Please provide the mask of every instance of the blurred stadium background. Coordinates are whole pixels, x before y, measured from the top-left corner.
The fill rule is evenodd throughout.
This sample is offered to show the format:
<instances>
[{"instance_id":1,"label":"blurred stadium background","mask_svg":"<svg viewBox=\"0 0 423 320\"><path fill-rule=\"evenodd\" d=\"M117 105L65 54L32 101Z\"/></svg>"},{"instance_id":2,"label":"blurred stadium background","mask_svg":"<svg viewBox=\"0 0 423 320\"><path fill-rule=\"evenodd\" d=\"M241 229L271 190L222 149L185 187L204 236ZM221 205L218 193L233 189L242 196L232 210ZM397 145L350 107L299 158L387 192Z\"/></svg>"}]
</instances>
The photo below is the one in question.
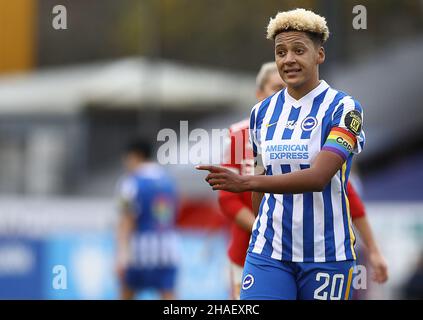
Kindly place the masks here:
<instances>
[{"instance_id":1,"label":"blurred stadium background","mask_svg":"<svg viewBox=\"0 0 423 320\"><path fill-rule=\"evenodd\" d=\"M58 1L52 0L0 0L0 240L0 298L49 299L116 299L117 285L114 272L114 231L117 213L114 197L116 182L121 173L120 152L127 139L135 135L156 141L160 128L172 128L179 132L179 121L189 120L189 128L225 128L232 123L247 116L254 101L254 77L261 63L272 59L272 45L264 36L268 19L278 11L298 7L312 8L327 17L332 35L327 47L327 61L321 69L322 77L332 85L357 97L365 108L366 150L357 159L360 187L376 237L389 264L390 278L387 284L379 286L369 281L367 290L360 290L361 299L400 299L408 297L405 287L411 276L423 273L423 91L421 85L423 74L423 0L394 1L312 0L306 1L122 0ZM226 251L228 225L218 208L215 196L191 165L173 165L168 168L178 180L182 201L178 222L183 249L177 291L180 299L228 299L229 291ZM357 3L367 7L367 30L354 30L352 9ZM67 8L67 30L54 30L52 9L57 3ZM52 286L54 265L64 265L67 269L67 290L54 290ZM153 292L140 297L155 298Z\"/></svg>"}]
</instances>

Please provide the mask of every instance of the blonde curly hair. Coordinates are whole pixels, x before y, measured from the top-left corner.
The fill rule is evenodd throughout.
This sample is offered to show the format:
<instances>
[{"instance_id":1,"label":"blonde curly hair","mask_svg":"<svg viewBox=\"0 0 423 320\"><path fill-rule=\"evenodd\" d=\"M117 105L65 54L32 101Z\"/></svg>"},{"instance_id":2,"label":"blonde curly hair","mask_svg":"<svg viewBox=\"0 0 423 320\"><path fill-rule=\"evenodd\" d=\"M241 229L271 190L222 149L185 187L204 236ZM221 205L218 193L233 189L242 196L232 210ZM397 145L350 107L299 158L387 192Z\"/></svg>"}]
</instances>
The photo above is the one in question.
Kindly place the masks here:
<instances>
[{"instance_id":1,"label":"blonde curly hair","mask_svg":"<svg viewBox=\"0 0 423 320\"><path fill-rule=\"evenodd\" d=\"M325 18L309 10L306 10L302 8L292 10L283 12L279 12L273 19L271 18L267 28L267 39L274 40L277 34L284 31L300 31L307 32L318 35L321 38L322 44L328 40L329 36L329 30Z\"/></svg>"}]
</instances>

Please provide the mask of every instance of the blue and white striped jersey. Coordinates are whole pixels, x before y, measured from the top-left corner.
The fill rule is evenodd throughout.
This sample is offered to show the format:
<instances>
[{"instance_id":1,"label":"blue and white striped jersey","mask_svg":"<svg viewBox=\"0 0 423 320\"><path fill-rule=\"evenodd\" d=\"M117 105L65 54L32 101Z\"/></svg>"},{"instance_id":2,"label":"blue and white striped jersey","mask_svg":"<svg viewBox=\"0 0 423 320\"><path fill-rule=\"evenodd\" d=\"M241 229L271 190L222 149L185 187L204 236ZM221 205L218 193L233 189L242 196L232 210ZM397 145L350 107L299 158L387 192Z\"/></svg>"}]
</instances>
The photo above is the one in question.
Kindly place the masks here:
<instances>
[{"instance_id":1,"label":"blue and white striped jersey","mask_svg":"<svg viewBox=\"0 0 423 320\"><path fill-rule=\"evenodd\" d=\"M175 229L175 225L178 201L176 189L174 182L162 167L153 163L144 164L133 174L125 177L120 184L119 197L124 208L129 208L135 219L135 229L131 238L130 253L130 266L134 267L149 268L155 268L173 266L177 264L179 258L178 255L177 235Z\"/></svg>"},{"instance_id":2,"label":"blue and white striped jersey","mask_svg":"<svg viewBox=\"0 0 423 320\"><path fill-rule=\"evenodd\" d=\"M365 143L365 136L362 130L362 109L359 103L351 97L330 87L323 79L317 87L299 100L292 98L285 89L269 97L253 107L250 119L250 139L255 157L260 157L267 175L279 175L309 168L316 156L322 149L335 152L346 159L343 165L322 192L314 192L299 194L265 194L261 203L258 215L254 225L248 251L280 260L296 262L325 262L349 260L355 259L354 243L355 238L352 226L346 189L353 153L360 153Z\"/></svg>"}]
</instances>

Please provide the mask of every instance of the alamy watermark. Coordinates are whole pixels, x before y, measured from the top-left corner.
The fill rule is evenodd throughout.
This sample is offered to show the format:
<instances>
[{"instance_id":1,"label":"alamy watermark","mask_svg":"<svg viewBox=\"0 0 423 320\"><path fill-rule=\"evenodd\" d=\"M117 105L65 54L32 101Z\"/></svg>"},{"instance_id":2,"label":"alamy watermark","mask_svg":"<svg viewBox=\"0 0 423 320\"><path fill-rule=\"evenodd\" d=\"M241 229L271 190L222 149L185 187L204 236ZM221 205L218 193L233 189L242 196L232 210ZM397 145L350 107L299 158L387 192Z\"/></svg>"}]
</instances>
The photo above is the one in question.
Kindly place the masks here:
<instances>
[{"instance_id":1,"label":"alamy watermark","mask_svg":"<svg viewBox=\"0 0 423 320\"><path fill-rule=\"evenodd\" d=\"M52 283L52 288L56 290L66 290L67 288L67 270L65 266L61 265L54 265L52 269L52 276L53 274Z\"/></svg>"},{"instance_id":2,"label":"alamy watermark","mask_svg":"<svg viewBox=\"0 0 423 320\"><path fill-rule=\"evenodd\" d=\"M52 9L53 18L52 23L52 27L56 30L63 30L67 29L67 10L66 6L62 5L55 5ZM355 30L367 30L367 8L363 5L355 5L352 10L352 13L356 16L354 16L352 21L352 25Z\"/></svg>"},{"instance_id":3,"label":"alamy watermark","mask_svg":"<svg viewBox=\"0 0 423 320\"><path fill-rule=\"evenodd\" d=\"M62 30L67 29L67 8L63 5L55 5L52 10L53 18L52 23L52 27L56 30Z\"/></svg>"},{"instance_id":4,"label":"alamy watermark","mask_svg":"<svg viewBox=\"0 0 423 320\"><path fill-rule=\"evenodd\" d=\"M367 28L367 8L363 5L357 5L353 7L352 12L355 15L352 21L352 25L355 30L362 30L360 29L366 30Z\"/></svg>"},{"instance_id":5,"label":"alamy watermark","mask_svg":"<svg viewBox=\"0 0 423 320\"><path fill-rule=\"evenodd\" d=\"M230 141L229 133L229 129L216 129L206 130L199 127L189 131L188 121L180 121L179 133L172 129L168 128L161 129L157 135L157 141L161 143L157 151L157 160L161 165L178 164L189 164L193 165L204 164L219 164L224 162L227 150ZM242 135L236 135L232 137L234 138L239 151L243 144L246 142ZM236 159L232 159L231 163L241 164L242 160L242 155L237 155ZM248 134L245 136L248 138Z\"/></svg>"}]
</instances>

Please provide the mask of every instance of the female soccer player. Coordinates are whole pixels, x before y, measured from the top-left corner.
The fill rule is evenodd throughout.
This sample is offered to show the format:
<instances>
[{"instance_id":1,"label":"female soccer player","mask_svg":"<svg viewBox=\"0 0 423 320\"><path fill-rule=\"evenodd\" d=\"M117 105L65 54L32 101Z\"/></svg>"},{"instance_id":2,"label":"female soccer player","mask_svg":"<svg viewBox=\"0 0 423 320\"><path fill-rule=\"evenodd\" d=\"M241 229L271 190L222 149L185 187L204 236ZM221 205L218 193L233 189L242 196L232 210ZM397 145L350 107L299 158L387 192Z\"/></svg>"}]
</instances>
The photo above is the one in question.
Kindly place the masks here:
<instances>
[{"instance_id":1,"label":"female soccer player","mask_svg":"<svg viewBox=\"0 0 423 320\"><path fill-rule=\"evenodd\" d=\"M258 215L254 225L243 273L241 299L348 299L352 294L351 285L356 256L354 249L355 237L352 228L346 188L353 154L361 152L365 138L362 129L362 109L359 103L350 96L332 88L324 81L319 79L319 65L325 61L324 44L330 35L325 19L311 11L297 9L279 13L269 22L267 37L274 41L276 63L280 74L287 87L254 106L250 118L250 138L257 164L256 168L263 167L263 175L242 176L223 168L212 166L199 166L198 169L211 171L205 179L214 189L235 192L253 191L266 193L260 204Z\"/></svg>"}]
</instances>

